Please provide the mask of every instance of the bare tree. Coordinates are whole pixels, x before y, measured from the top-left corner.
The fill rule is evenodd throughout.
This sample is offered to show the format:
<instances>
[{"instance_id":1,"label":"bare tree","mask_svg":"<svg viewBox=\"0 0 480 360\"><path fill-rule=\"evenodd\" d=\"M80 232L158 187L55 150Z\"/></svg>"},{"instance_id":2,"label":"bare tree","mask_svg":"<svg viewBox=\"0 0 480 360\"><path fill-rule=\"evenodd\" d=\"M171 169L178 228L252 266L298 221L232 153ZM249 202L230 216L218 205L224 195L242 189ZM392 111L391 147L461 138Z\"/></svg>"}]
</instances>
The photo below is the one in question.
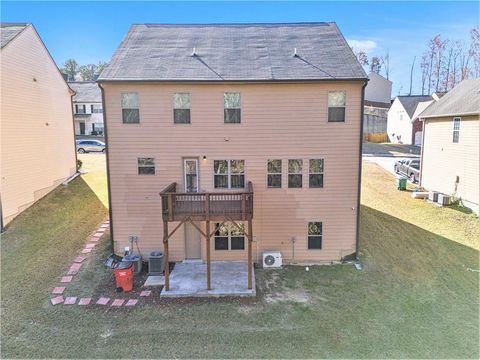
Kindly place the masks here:
<instances>
[{"instance_id":1,"label":"bare tree","mask_svg":"<svg viewBox=\"0 0 480 360\"><path fill-rule=\"evenodd\" d=\"M370 72L379 74L381 69L381 61L379 57L377 56L373 56L370 61Z\"/></svg>"},{"instance_id":2,"label":"bare tree","mask_svg":"<svg viewBox=\"0 0 480 360\"><path fill-rule=\"evenodd\" d=\"M421 73L422 91L422 95L425 95L426 86L427 78L428 80L429 68L429 60L428 55L429 54L425 53L424 54L422 57L421 64L420 62Z\"/></svg>"},{"instance_id":3,"label":"bare tree","mask_svg":"<svg viewBox=\"0 0 480 360\"><path fill-rule=\"evenodd\" d=\"M416 57L417 56L415 56L412 63L411 67L410 76L410 80L409 95L413 94L412 93L412 85L413 77L413 73Z\"/></svg>"},{"instance_id":4,"label":"bare tree","mask_svg":"<svg viewBox=\"0 0 480 360\"><path fill-rule=\"evenodd\" d=\"M480 30L478 26L477 26L470 31L471 43L470 51L472 52L472 55L475 68L474 69L474 76L476 77L480 77Z\"/></svg>"},{"instance_id":5,"label":"bare tree","mask_svg":"<svg viewBox=\"0 0 480 360\"><path fill-rule=\"evenodd\" d=\"M385 71L386 78L389 79L390 69L390 63L389 50L387 50L384 56L381 57L381 61L384 69Z\"/></svg>"},{"instance_id":6,"label":"bare tree","mask_svg":"<svg viewBox=\"0 0 480 360\"><path fill-rule=\"evenodd\" d=\"M92 64L87 64L89 65L81 65L79 71L80 71L80 75L83 81L93 81L96 73L96 65Z\"/></svg>"},{"instance_id":7,"label":"bare tree","mask_svg":"<svg viewBox=\"0 0 480 360\"><path fill-rule=\"evenodd\" d=\"M368 65L369 63L368 58L366 54L363 50L360 50L356 55L358 60L362 66Z\"/></svg>"}]
</instances>

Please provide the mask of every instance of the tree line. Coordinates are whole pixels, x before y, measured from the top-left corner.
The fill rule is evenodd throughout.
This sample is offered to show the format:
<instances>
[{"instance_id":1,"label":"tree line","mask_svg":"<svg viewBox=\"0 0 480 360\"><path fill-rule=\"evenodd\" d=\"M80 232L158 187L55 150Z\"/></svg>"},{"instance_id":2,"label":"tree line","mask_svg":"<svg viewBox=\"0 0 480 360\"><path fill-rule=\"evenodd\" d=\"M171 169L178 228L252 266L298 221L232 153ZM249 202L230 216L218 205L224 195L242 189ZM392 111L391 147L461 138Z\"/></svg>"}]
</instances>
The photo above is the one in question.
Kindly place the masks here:
<instances>
[{"instance_id":1,"label":"tree line","mask_svg":"<svg viewBox=\"0 0 480 360\"><path fill-rule=\"evenodd\" d=\"M421 95L430 94L433 92L446 92L450 90L463 80L467 79L480 77L480 31L478 27L470 29L469 41L454 40L443 38L439 33L427 42L425 50L421 56L419 64L415 68L417 56L414 56L411 64L409 78L410 83L408 95L412 95L412 89L414 74L420 75ZM390 73L390 56L388 51L382 56L375 55L369 58L364 50L356 53L357 58L362 66L372 72L379 74L383 68L384 75L388 80Z\"/></svg>"},{"instance_id":2,"label":"tree line","mask_svg":"<svg viewBox=\"0 0 480 360\"><path fill-rule=\"evenodd\" d=\"M84 81L94 81L107 65L107 63L101 61L97 64L80 65L73 59L67 59L60 71L65 75L67 81L75 81L79 80Z\"/></svg>"}]
</instances>

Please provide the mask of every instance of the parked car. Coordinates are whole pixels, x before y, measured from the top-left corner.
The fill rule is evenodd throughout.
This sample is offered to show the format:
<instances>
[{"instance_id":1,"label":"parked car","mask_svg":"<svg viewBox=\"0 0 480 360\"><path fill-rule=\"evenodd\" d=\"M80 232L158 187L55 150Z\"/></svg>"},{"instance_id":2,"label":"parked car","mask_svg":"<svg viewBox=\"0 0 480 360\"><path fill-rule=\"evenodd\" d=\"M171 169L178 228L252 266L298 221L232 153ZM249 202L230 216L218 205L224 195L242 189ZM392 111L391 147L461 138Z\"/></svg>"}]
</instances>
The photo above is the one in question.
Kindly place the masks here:
<instances>
[{"instance_id":1,"label":"parked car","mask_svg":"<svg viewBox=\"0 0 480 360\"><path fill-rule=\"evenodd\" d=\"M104 142L97 140L76 140L76 148L78 153L98 152L102 152L105 153L106 149L106 145Z\"/></svg>"},{"instance_id":2,"label":"parked car","mask_svg":"<svg viewBox=\"0 0 480 360\"><path fill-rule=\"evenodd\" d=\"M418 183L420 176L420 159L409 159L405 160L395 161L394 169L395 173L404 175L408 177L412 183Z\"/></svg>"}]
</instances>

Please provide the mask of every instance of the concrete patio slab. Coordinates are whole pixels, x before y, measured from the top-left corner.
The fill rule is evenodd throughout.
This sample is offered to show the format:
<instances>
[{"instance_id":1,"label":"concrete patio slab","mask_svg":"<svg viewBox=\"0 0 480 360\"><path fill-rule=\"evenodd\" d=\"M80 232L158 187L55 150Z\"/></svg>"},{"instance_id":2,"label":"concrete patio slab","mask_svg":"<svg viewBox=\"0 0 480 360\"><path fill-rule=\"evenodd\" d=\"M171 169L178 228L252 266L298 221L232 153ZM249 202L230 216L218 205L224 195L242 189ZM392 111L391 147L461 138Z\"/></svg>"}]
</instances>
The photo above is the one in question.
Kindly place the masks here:
<instances>
[{"instance_id":1,"label":"concrete patio slab","mask_svg":"<svg viewBox=\"0 0 480 360\"><path fill-rule=\"evenodd\" d=\"M170 290L166 292L164 288L159 296L164 297L210 297L233 296L256 296L254 268L253 270L253 277L252 290L247 288L248 283L247 274L248 273L247 262L217 261L211 263L212 290L207 290L206 264L190 263L177 263L170 275Z\"/></svg>"},{"instance_id":2,"label":"concrete patio slab","mask_svg":"<svg viewBox=\"0 0 480 360\"><path fill-rule=\"evenodd\" d=\"M165 277L163 276L148 276L148 277L143 286L145 287L148 286L163 286L165 283Z\"/></svg>"}]
</instances>

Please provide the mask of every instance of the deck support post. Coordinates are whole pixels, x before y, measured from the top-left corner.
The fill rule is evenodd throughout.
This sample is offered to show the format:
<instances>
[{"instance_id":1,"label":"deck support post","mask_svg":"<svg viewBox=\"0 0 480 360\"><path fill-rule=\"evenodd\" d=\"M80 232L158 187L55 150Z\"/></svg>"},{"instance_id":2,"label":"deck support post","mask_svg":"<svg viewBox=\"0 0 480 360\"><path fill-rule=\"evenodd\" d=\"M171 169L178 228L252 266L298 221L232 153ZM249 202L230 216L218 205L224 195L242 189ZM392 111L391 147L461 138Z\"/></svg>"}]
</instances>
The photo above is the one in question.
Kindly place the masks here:
<instances>
[{"instance_id":1,"label":"deck support post","mask_svg":"<svg viewBox=\"0 0 480 360\"><path fill-rule=\"evenodd\" d=\"M248 289L252 289L252 266L253 268L252 259L252 252L253 232L252 220L253 219L249 218L248 223L248 259L247 263L248 269Z\"/></svg>"},{"instance_id":2,"label":"deck support post","mask_svg":"<svg viewBox=\"0 0 480 360\"><path fill-rule=\"evenodd\" d=\"M164 233L163 241L164 249L164 265L165 285L165 290L167 291L171 290L169 288L169 259L168 240L169 236L168 231L168 221L164 219L163 223Z\"/></svg>"},{"instance_id":3,"label":"deck support post","mask_svg":"<svg viewBox=\"0 0 480 360\"><path fill-rule=\"evenodd\" d=\"M210 243L211 234L210 229L210 220L206 220L206 250L207 270L207 289L210 290L212 289L211 284L211 268Z\"/></svg>"}]
</instances>

